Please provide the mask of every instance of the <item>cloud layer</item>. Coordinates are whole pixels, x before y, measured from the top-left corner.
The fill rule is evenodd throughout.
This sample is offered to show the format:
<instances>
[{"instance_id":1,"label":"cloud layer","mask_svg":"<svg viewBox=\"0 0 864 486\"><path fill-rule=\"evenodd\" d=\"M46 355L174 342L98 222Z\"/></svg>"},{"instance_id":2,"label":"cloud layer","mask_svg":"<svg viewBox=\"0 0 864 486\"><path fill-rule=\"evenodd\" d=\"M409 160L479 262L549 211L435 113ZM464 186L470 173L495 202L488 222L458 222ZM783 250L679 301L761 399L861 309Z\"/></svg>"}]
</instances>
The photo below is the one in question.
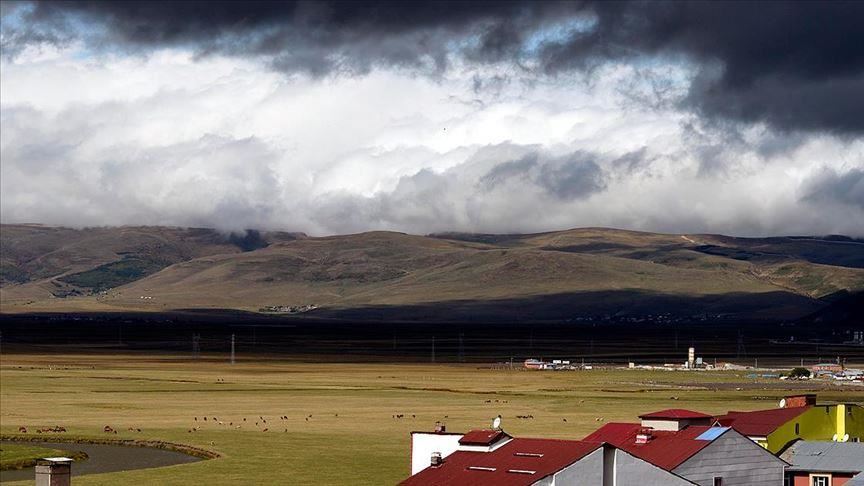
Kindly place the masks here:
<instances>
[{"instance_id":1,"label":"cloud layer","mask_svg":"<svg viewBox=\"0 0 864 486\"><path fill-rule=\"evenodd\" d=\"M320 234L386 229L423 233L437 231L537 231L579 226L612 226L671 232L722 232L742 235L864 233L864 59L861 6L854 2L809 3L477 2L429 3L408 8L404 2L218 2L214 3L90 2L3 3L0 78L0 217L3 221L82 225L165 224L300 230Z\"/></svg>"}]
</instances>

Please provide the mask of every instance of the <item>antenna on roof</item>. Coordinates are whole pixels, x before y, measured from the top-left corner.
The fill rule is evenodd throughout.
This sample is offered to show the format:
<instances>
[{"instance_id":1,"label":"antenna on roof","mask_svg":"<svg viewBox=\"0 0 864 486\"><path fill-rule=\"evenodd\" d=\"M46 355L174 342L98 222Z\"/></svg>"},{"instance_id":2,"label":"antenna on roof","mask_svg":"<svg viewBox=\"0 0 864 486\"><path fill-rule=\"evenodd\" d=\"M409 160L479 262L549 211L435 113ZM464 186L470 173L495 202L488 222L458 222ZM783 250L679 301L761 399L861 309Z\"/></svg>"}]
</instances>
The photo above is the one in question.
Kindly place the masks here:
<instances>
[{"instance_id":1,"label":"antenna on roof","mask_svg":"<svg viewBox=\"0 0 864 486\"><path fill-rule=\"evenodd\" d=\"M492 428L496 430L500 430L501 424L501 420L502 418L500 414L494 419L493 418Z\"/></svg>"}]
</instances>

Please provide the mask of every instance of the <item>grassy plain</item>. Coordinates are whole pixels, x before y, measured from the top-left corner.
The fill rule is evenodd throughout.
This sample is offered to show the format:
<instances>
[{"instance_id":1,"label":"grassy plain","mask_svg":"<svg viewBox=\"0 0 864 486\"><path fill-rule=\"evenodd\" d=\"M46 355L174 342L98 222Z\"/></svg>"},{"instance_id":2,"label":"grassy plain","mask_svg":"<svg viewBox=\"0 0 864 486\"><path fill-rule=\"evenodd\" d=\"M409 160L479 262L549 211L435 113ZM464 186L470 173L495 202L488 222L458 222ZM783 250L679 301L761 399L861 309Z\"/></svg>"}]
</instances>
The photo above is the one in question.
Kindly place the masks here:
<instances>
[{"instance_id":1,"label":"grassy plain","mask_svg":"<svg viewBox=\"0 0 864 486\"><path fill-rule=\"evenodd\" d=\"M195 360L165 355L41 355L5 354L0 363L0 430L5 435L15 435L19 426L32 428L62 425L74 436L166 440L200 447L220 453L220 458L171 467L77 477L75 485L142 484L394 484L409 472L409 431L430 430L439 419L454 431L487 426L495 415L502 414L504 429L517 436L579 439L606 421L633 421L640 412L673 407L716 412L774 407L788 387L819 388L820 400L864 401L864 389L748 379L745 372L671 372L616 369L568 372L538 372L494 370L478 365L304 363L271 358L238 361L233 367L217 356ZM119 431L117 435L102 432L106 424ZM517 419L517 415L533 415L535 419Z\"/></svg>"},{"instance_id":2,"label":"grassy plain","mask_svg":"<svg viewBox=\"0 0 864 486\"><path fill-rule=\"evenodd\" d=\"M0 469L14 469L31 465L37 459L48 457L68 456L70 454L68 451L36 446L24 443L22 444L4 444L0 445Z\"/></svg>"}]
</instances>

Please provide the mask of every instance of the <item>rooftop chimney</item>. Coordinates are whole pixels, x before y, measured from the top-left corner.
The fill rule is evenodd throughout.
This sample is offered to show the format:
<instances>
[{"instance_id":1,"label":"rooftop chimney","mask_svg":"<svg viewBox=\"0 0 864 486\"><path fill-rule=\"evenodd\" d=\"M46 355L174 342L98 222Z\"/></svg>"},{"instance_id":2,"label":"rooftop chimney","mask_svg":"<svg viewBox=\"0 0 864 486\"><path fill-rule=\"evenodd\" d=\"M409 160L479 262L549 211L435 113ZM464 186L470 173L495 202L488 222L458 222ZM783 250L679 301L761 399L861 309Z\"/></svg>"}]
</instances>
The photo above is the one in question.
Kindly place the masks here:
<instances>
[{"instance_id":1,"label":"rooftop chimney","mask_svg":"<svg viewBox=\"0 0 864 486\"><path fill-rule=\"evenodd\" d=\"M35 469L35 482L36 486L70 486L71 482L71 464L73 460L67 457L50 457L38 460Z\"/></svg>"},{"instance_id":2,"label":"rooftop chimney","mask_svg":"<svg viewBox=\"0 0 864 486\"><path fill-rule=\"evenodd\" d=\"M645 444L649 442L649 441L653 439L653 428L648 427L641 428L636 436L635 444Z\"/></svg>"},{"instance_id":3,"label":"rooftop chimney","mask_svg":"<svg viewBox=\"0 0 864 486\"><path fill-rule=\"evenodd\" d=\"M431 455L431 467L439 467L442 463L443 465L443 460L442 456L440 452L433 452Z\"/></svg>"},{"instance_id":4,"label":"rooftop chimney","mask_svg":"<svg viewBox=\"0 0 864 486\"><path fill-rule=\"evenodd\" d=\"M445 433L446 431L446 426L440 422L436 422L435 429L434 428L435 433Z\"/></svg>"}]
</instances>

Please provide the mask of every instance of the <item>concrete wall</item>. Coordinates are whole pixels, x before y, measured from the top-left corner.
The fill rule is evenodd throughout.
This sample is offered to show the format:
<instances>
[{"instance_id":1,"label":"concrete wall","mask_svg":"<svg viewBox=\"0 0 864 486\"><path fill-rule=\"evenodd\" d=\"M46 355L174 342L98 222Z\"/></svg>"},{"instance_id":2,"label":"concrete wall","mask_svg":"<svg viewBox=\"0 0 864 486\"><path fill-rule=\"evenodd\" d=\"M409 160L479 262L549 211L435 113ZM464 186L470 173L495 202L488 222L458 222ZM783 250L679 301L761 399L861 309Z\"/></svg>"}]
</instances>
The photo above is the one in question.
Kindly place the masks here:
<instances>
[{"instance_id":1,"label":"concrete wall","mask_svg":"<svg viewBox=\"0 0 864 486\"><path fill-rule=\"evenodd\" d=\"M608 446L600 448L552 476L536 483L537 486L692 486L693 483L620 450Z\"/></svg>"},{"instance_id":2,"label":"concrete wall","mask_svg":"<svg viewBox=\"0 0 864 486\"><path fill-rule=\"evenodd\" d=\"M679 475L702 486L712 486L714 477L722 477L723 486L757 486L761 485L782 486L784 481L784 473L785 463L746 437L731 429L672 471Z\"/></svg>"},{"instance_id":3,"label":"concrete wall","mask_svg":"<svg viewBox=\"0 0 864 486\"><path fill-rule=\"evenodd\" d=\"M560 471L552 476L553 481L549 486L592 485L603 486L603 454L604 448L600 447L575 463Z\"/></svg>"},{"instance_id":4,"label":"concrete wall","mask_svg":"<svg viewBox=\"0 0 864 486\"><path fill-rule=\"evenodd\" d=\"M615 458L615 473L616 481L613 483L608 483L617 486L683 486L692 485L693 483L683 478L677 476L652 464L637 458L621 450L614 450Z\"/></svg>"},{"instance_id":5,"label":"concrete wall","mask_svg":"<svg viewBox=\"0 0 864 486\"><path fill-rule=\"evenodd\" d=\"M411 454L411 476L430 466L432 452L440 452L443 458L456 451L459 446L458 442L463 435L461 434L450 434L428 433L416 432L412 433Z\"/></svg>"},{"instance_id":6,"label":"concrete wall","mask_svg":"<svg viewBox=\"0 0 864 486\"><path fill-rule=\"evenodd\" d=\"M835 433L841 436L845 434L850 434L850 441L856 438L864 441L864 408L856 405L841 405L818 405L811 408L799 416L783 425L767 437L767 444L764 444L769 451L776 454L796 439L813 440L832 440ZM795 433L795 423L799 424L799 434Z\"/></svg>"}]
</instances>

